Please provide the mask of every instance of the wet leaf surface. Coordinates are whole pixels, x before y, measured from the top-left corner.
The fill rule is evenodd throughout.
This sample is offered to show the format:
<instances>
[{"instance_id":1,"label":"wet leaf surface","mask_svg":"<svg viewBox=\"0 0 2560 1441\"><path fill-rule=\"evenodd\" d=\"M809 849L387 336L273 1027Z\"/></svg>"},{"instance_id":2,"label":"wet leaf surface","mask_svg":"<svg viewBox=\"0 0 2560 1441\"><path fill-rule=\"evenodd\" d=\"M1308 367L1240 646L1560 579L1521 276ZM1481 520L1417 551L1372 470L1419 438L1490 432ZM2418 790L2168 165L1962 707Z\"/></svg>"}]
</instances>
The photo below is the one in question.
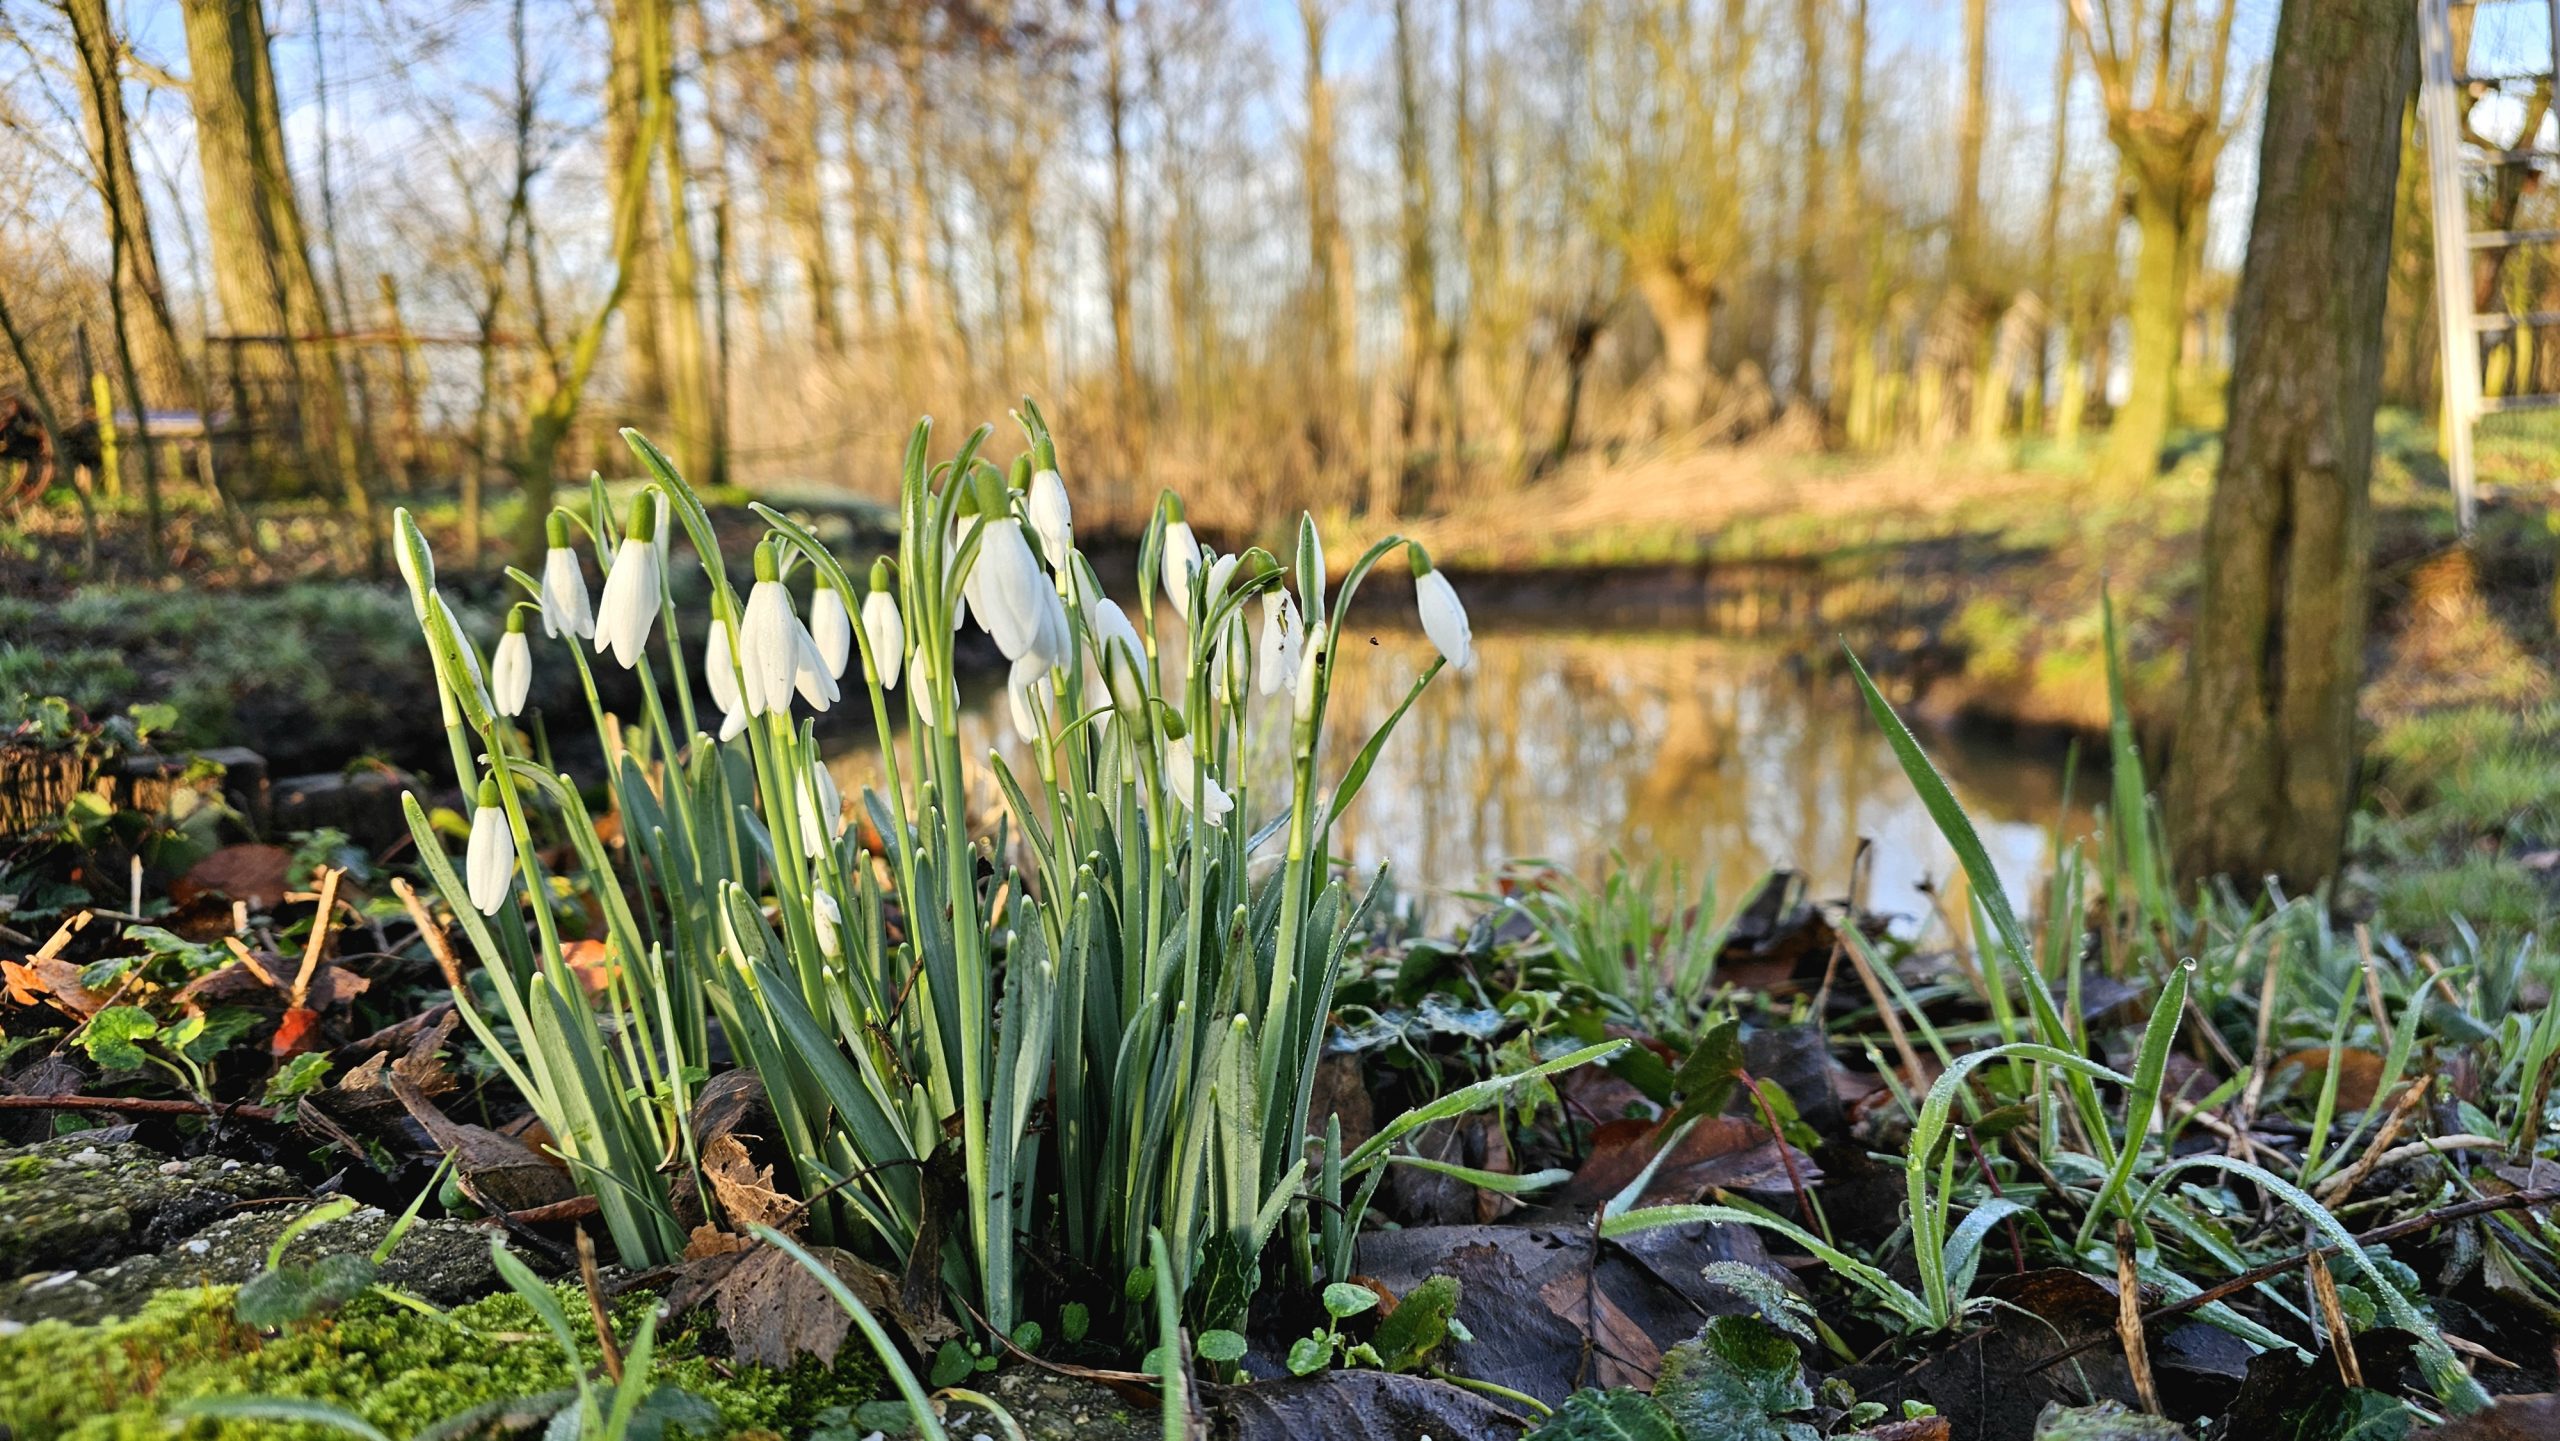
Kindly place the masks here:
<instances>
[{"instance_id":1,"label":"wet leaf surface","mask_svg":"<svg viewBox=\"0 0 2560 1441\"><path fill-rule=\"evenodd\" d=\"M1472 1441L1509 1441L1527 1431L1526 1419L1494 1401L1444 1381L1365 1370L1348 1370L1239 1387L1203 1386L1203 1395L1222 1421L1222 1434L1239 1441L1409 1441L1420 1435Z\"/></svg>"}]
</instances>

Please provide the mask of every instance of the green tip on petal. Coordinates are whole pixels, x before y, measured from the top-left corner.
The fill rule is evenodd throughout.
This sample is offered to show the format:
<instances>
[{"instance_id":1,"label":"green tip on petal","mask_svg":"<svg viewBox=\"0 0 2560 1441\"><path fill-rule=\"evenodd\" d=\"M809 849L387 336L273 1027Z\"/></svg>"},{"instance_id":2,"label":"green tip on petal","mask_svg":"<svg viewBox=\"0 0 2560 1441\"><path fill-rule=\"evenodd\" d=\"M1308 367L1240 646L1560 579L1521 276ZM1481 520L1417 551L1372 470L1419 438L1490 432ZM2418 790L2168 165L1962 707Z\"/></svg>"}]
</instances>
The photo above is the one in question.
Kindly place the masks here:
<instances>
[{"instance_id":1,"label":"green tip on petal","mask_svg":"<svg viewBox=\"0 0 2560 1441\"><path fill-rule=\"evenodd\" d=\"M1167 523L1183 523L1186 518L1184 503L1178 494L1168 489L1161 496L1160 505Z\"/></svg>"},{"instance_id":2,"label":"green tip on petal","mask_svg":"<svg viewBox=\"0 0 2560 1441\"><path fill-rule=\"evenodd\" d=\"M520 603L510 607L507 613L506 628L511 633L524 633L526 629L525 613L529 606Z\"/></svg>"},{"instance_id":3,"label":"green tip on petal","mask_svg":"<svg viewBox=\"0 0 2560 1441\"><path fill-rule=\"evenodd\" d=\"M482 808L498 807L501 803L499 793L493 776L482 779L477 790L476 804Z\"/></svg>"},{"instance_id":4,"label":"green tip on petal","mask_svg":"<svg viewBox=\"0 0 2560 1441\"><path fill-rule=\"evenodd\" d=\"M1017 491L1026 490L1034 470L1033 458L1030 453L1026 452L1016 456L1012 464L1008 480L1010 488Z\"/></svg>"},{"instance_id":5,"label":"green tip on petal","mask_svg":"<svg viewBox=\"0 0 2560 1441\"><path fill-rule=\"evenodd\" d=\"M549 547L555 549L567 548L569 541L569 519L565 511L554 509L546 519L546 536Z\"/></svg>"},{"instance_id":6,"label":"green tip on petal","mask_svg":"<svg viewBox=\"0 0 2560 1441\"><path fill-rule=\"evenodd\" d=\"M630 512L630 520L627 533L629 537L653 543L657 536L657 497L653 489L643 489L634 500Z\"/></svg>"},{"instance_id":7,"label":"green tip on petal","mask_svg":"<svg viewBox=\"0 0 2560 1441\"><path fill-rule=\"evenodd\" d=\"M1168 740L1183 740L1187 733L1187 725L1179 711L1165 702L1158 700L1157 705L1160 722Z\"/></svg>"},{"instance_id":8,"label":"green tip on petal","mask_svg":"<svg viewBox=\"0 0 2560 1441\"><path fill-rule=\"evenodd\" d=\"M1003 519L1009 511L1005 478L991 466L981 466L974 469L972 477L972 492L981 513L992 519Z\"/></svg>"},{"instance_id":9,"label":"green tip on petal","mask_svg":"<svg viewBox=\"0 0 2560 1441\"><path fill-rule=\"evenodd\" d=\"M758 582L774 581L780 579L780 564L778 543L770 537L756 545L754 566Z\"/></svg>"},{"instance_id":10,"label":"green tip on petal","mask_svg":"<svg viewBox=\"0 0 2560 1441\"><path fill-rule=\"evenodd\" d=\"M887 592L892 588L891 563L885 556L875 559L870 569L868 586L871 592L878 593Z\"/></svg>"},{"instance_id":11,"label":"green tip on petal","mask_svg":"<svg viewBox=\"0 0 2560 1441\"><path fill-rule=\"evenodd\" d=\"M1418 579L1432 572L1434 564L1427 550L1419 541L1407 540L1406 544L1408 551L1412 575Z\"/></svg>"}]
</instances>

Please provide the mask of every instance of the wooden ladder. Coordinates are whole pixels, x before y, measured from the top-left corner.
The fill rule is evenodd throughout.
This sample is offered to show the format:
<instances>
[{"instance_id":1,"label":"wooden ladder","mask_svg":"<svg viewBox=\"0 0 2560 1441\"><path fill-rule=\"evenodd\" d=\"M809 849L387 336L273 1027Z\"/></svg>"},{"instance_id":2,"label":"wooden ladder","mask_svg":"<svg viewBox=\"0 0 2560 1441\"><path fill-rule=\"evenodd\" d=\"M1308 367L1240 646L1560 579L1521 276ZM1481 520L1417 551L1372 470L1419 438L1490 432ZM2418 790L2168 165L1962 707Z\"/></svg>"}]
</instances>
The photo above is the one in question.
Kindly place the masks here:
<instances>
[{"instance_id":1,"label":"wooden ladder","mask_svg":"<svg viewBox=\"0 0 2560 1441\"><path fill-rule=\"evenodd\" d=\"M2481 143L2465 125L2478 91L2519 84L2552 85L2560 69L2560 0L2420 0L2421 79L2420 112L2428 161L2443 379L2443 411L2446 458L2460 531L2470 533L2478 509L2472 432L2481 415L2560 407L2560 393L2512 392L2488 397L2482 394L2481 347L2484 335L2560 327L2560 312L2475 311L2476 256L2560 242L2560 229L2473 230L2468 175L2520 166L2560 166L2560 152L2538 148L2536 132L2519 136L2514 148L2498 149ZM2469 54L2455 54L2454 11L2533 3L2547 12L2551 45L2548 69L2519 74L2468 74Z\"/></svg>"}]
</instances>

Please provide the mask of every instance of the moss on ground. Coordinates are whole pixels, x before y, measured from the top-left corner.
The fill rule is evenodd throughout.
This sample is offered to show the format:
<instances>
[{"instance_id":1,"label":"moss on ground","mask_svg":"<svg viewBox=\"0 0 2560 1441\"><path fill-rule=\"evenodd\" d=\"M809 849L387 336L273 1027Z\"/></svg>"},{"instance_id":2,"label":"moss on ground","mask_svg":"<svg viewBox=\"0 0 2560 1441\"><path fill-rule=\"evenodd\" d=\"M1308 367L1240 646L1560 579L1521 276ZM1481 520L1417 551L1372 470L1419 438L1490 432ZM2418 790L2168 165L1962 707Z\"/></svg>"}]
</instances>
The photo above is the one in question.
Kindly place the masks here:
<instances>
[{"instance_id":1,"label":"moss on ground","mask_svg":"<svg viewBox=\"0 0 2560 1441\"><path fill-rule=\"evenodd\" d=\"M309 1426L262 1422L197 1420L172 1430L167 1409L182 1400L223 1394L312 1398L350 1409L395 1437L405 1437L472 1407L556 1390L573 1383L566 1359L528 1303L511 1292L473 1302L438 1320L369 1293L334 1316L268 1334L234 1319L231 1287L163 1292L131 1319L91 1327L44 1321L0 1337L0 1428L20 1441L318 1441L331 1434ZM859 1405L879 1395L882 1377L868 1357L848 1351L831 1370L805 1358L788 1373L728 1362L705 1353L701 1333L670 1322L660 1334L655 1375L659 1384L683 1387L719 1408L722 1435L801 1432L828 1408ZM640 1296L616 1303L616 1330L627 1338L654 1297ZM587 1302L574 1286L563 1286L561 1300L572 1316L583 1316ZM581 1341L581 1365L600 1364L590 1336Z\"/></svg>"}]
</instances>

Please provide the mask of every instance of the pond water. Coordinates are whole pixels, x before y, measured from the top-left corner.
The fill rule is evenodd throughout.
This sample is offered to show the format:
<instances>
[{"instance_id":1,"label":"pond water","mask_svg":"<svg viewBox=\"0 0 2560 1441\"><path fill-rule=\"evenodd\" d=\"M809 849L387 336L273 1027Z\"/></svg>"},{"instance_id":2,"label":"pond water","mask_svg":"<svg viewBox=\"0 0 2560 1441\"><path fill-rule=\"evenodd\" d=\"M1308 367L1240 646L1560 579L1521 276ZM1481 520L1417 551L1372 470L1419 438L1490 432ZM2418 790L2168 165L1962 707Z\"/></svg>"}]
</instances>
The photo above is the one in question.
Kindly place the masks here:
<instances>
[{"instance_id":1,"label":"pond water","mask_svg":"<svg viewBox=\"0 0 2560 1441\"><path fill-rule=\"evenodd\" d=\"M1594 878L1613 862L1678 868L1692 894L1711 877L1720 911L1731 911L1773 867L1803 872L1815 898L1847 896L1860 840L1871 842L1862 898L1909 933L1931 916L1927 883L1955 875L1954 861L1855 692L1835 674L1814 674L1787 648L1671 630L1480 629L1471 673L1443 672L1410 711L1335 833L1335 848L1365 869L1390 865L1396 889L1436 922L1464 914L1467 894L1489 888L1507 864L1536 860ZM2066 843L2091 833L2093 818L2077 798L2066 808L2061 757L1940 733L1922 739L1964 803L2021 911L2048 872L2056 826ZM1433 654L1418 632L1354 629L1338 666L1326 742L1327 768L1337 775ZM1019 777L1034 774L993 683L963 698L963 754L1001 753ZM1251 823L1258 825L1287 798L1278 745L1287 725L1286 695L1257 701L1255 750ZM877 776L877 749L863 744L834 762L848 795ZM2098 781L2084 770L2076 796L2094 799ZM977 804L994 805L992 782Z\"/></svg>"}]
</instances>

